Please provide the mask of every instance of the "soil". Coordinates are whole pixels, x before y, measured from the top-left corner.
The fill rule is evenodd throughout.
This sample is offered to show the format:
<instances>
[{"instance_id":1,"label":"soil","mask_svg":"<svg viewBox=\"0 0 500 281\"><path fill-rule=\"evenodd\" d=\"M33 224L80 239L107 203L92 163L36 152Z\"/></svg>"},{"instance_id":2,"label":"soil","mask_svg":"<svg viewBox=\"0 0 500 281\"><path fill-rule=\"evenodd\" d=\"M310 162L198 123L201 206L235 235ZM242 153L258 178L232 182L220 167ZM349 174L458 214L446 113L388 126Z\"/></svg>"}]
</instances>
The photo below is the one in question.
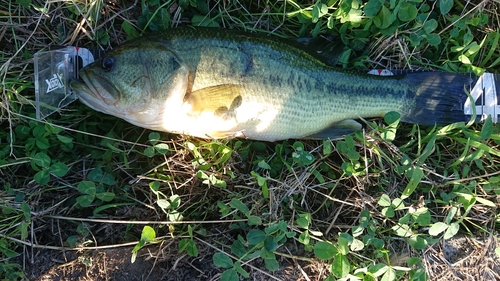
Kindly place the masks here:
<instances>
[{"instance_id":1,"label":"soil","mask_svg":"<svg viewBox=\"0 0 500 281\"><path fill-rule=\"evenodd\" d=\"M426 268L429 275L429 280L447 280L451 281L468 280L500 280L500 258L495 252L495 248L499 246L497 243L496 238L492 235L484 237L470 237L462 235L458 235L451 239L445 240L430 247L425 251L424 259Z\"/></svg>"},{"instance_id":2,"label":"soil","mask_svg":"<svg viewBox=\"0 0 500 281\"><path fill-rule=\"evenodd\" d=\"M212 260L215 250L203 244L197 244L201 255L192 258L184 253L179 254L176 243L165 244L151 245L140 250L135 262L131 264L131 257L132 247L118 247L81 253L54 251L45 249L35 252L33 262L27 265L26 272L29 280L44 281L80 280L84 281L115 280L119 281L152 280L184 281L195 280L219 280L222 269L215 266ZM458 236L434 245L424 251L424 260L430 280L500 280L500 258L494 251L497 245L494 237L474 238L463 236ZM243 266L250 274L249 280L324 280L328 274L327 265L319 261L315 263L307 263L287 258L279 258L280 267L278 271L269 272L259 260L252 261L253 268ZM303 250L295 249L296 254L298 250L302 256L307 255ZM294 245L285 246L291 249Z\"/></svg>"},{"instance_id":3,"label":"soil","mask_svg":"<svg viewBox=\"0 0 500 281\"><path fill-rule=\"evenodd\" d=\"M134 263L131 263L131 257L132 247L123 247L82 253L70 252L63 253L59 251L43 250L36 252L32 263L27 266L26 271L29 280L44 281L80 280L85 281L115 280L119 281L152 280L178 281L203 280L218 280L223 269L216 267L211 259L216 250L202 244L198 245L200 255L192 258L184 253L179 254L175 243L148 246L140 250ZM295 261L289 258L277 258L280 265L279 270L274 272L265 269L264 264L258 259L251 262L252 267L243 266L250 274L249 280L323 280L328 274L326 264L320 263L313 265L308 263ZM288 248L295 247L288 244Z\"/></svg>"}]
</instances>

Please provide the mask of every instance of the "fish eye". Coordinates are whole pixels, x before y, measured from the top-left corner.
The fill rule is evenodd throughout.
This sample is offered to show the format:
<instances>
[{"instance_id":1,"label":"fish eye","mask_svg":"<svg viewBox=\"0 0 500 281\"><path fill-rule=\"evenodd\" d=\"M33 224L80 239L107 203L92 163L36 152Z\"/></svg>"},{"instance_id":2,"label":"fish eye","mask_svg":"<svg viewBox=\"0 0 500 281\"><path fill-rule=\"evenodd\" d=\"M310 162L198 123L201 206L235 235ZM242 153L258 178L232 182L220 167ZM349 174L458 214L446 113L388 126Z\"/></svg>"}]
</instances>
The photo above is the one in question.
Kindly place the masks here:
<instances>
[{"instance_id":1,"label":"fish eye","mask_svg":"<svg viewBox=\"0 0 500 281\"><path fill-rule=\"evenodd\" d=\"M115 63L115 59L112 57L104 57L101 63L101 67L104 71L109 72L113 67Z\"/></svg>"}]
</instances>

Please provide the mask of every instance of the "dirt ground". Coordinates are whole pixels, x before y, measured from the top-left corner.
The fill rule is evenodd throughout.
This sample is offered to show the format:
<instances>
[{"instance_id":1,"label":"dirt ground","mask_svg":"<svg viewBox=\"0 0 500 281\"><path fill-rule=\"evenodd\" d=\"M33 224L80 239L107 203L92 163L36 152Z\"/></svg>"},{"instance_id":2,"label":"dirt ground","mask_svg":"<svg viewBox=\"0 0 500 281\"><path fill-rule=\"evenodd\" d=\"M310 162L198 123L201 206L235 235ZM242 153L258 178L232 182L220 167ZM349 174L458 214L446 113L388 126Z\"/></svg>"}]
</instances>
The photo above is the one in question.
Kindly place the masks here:
<instances>
[{"instance_id":1,"label":"dirt ground","mask_svg":"<svg viewBox=\"0 0 500 281\"><path fill-rule=\"evenodd\" d=\"M27 272L29 279L39 281L86 280L92 281L105 280L125 280L129 281L142 280L166 280L170 281L209 280L218 280L223 270L215 266L211 258L216 250L202 244L199 248L201 254L197 257L191 257L185 254L178 254L177 243L164 243L157 245L152 245L139 251L138 257L133 264L130 259L132 247L115 248L106 250L98 250L84 253L68 252L64 254L58 251L42 250L35 254L34 263L28 265ZM251 263L254 268L244 267L250 274L249 280L323 280L328 274L326 265L320 262L313 265L287 258L278 259L281 268L275 272L269 272L261 262L256 260ZM296 247L293 245L288 245L287 248Z\"/></svg>"},{"instance_id":2,"label":"dirt ground","mask_svg":"<svg viewBox=\"0 0 500 281\"><path fill-rule=\"evenodd\" d=\"M495 252L495 248L499 246L494 236L487 236L482 238L459 235L448 240L445 240L430 247L425 252L424 257L425 265L429 274L429 280L458 280L500 280L500 258Z\"/></svg>"},{"instance_id":3,"label":"dirt ground","mask_svg":"<svg viewBox=\"0 0 500 281\"><path fill-rule=\"evenodd\" d=\"M200 254L197 258L178 253L177 243L165 241L161 244L148 246L140 251L135 262L131 264L131 255L132 247L117 247L112 249L98 250L80 253L45 250L35 251L33 262L28 262L26 272L29 280L43 281L82 280L88 281L107 280L127 281L142 280L167 280L171 281L182 280L218 280L223 270L214 266L211 258L216 251L207 245L198 244ZM500 280L500 257L494 252L497 245L494 236L487 236L483 238L475 238L464 236L458 236L444 242L433 245L424 251L424 259L429 275L429 280ZM262 263L256 260L251 263L254 268L244 267L250 274L249 280L324 280L328 274L328 267L320 261L316 263L307 263L288 258L281 258L279 271L269 272ZM286 245L287 250L299 253L303 256L308 254L294 245Z\"/></svg>"}]
</instances>

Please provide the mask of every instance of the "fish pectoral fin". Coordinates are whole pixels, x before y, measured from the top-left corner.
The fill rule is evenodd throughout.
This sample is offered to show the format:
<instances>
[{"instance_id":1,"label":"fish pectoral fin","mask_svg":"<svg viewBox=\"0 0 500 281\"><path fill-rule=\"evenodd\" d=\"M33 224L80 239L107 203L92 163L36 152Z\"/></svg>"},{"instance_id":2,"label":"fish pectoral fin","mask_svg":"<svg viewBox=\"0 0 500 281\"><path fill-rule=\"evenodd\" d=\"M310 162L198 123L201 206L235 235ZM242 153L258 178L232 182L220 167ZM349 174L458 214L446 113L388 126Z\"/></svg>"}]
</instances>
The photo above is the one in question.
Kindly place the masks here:
<instances>
[{"instance_id":1,"label":"fish pectoral fin","mask_svg":"<svg viewBox=\"0 0 500 281\"><path fill-rule=\"evenodd\" d=\"M304 138L309 139L330 139L341 138L346 135L352 134L362 129L362 125L358 122L352 119L348 119L338 122L334 123L330 126L316 133Z\"/></svg>"},{"instance_id":2,"label":"fish pectoral fin","mask_svg":"<svg viewBox=\"0 0 500 281\"><path fill-rule=\"evenodd\" d=\"M184 101L191 105L192 113L213 112L215 116L223 115L229 112L232 112L242 104L242 90L241 86L232 84L224 84L220 85L203 88L192 92L185 97Z\"/></svg>"}]
</instances>

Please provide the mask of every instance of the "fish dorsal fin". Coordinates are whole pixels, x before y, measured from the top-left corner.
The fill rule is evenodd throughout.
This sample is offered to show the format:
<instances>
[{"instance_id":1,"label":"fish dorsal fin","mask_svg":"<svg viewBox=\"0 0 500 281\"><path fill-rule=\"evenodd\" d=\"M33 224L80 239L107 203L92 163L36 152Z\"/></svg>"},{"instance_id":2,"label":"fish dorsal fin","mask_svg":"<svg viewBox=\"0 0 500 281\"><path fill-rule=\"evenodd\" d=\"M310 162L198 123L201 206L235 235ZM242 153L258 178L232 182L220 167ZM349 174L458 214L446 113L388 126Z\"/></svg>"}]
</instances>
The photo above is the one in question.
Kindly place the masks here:
<instances>
[{"instance_id":1,"label":"fish dorsal fin","mask_svg":"<svg viewBox=\"0 0 500 281\"><path fill-rule=\"evenodd\" d=\"M193 113L212 112L217 116L222 116L230 112L232 112L242 104L241 86L232 84L224 84L203 88L192 92L185 98L185 102L191 105L192 111Z\"/></svg>"},{"instance_id":2,"label":"fish dorsal fin","mask_svg":"<svg viewBox=\"0 0 500 281\"><path fill-rule=\"evenodd\" d=\"M334 123L330 126L316 133L304 138L309 139L332 139L341 138L347 135L352 134L362 129L362 125L358 122L352 119L346 119L339 122Z\"/></svg>"}]
</instances>

